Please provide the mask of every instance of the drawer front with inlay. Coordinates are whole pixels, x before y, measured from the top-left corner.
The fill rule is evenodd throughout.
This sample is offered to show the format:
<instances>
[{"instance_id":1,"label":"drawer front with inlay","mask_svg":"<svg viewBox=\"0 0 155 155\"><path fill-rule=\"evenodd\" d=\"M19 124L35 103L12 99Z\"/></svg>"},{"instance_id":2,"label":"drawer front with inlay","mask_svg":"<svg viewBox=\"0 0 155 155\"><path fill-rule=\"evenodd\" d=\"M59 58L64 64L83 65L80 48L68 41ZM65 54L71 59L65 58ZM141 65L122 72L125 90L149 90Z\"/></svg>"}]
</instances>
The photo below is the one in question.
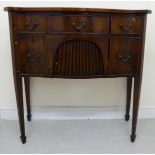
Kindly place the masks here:
<instances>
[{"instance_id":1,"label":"drawer front with inlay","mask_svg":"<svg viewBox=\"0 0 155 155\"><path fill-rule=\"evenodd\" d=\"M140 39L138 38L125 38L121 37L119 38L112 38L111 41L110 59L110 74L114 75L121 74L119 75L131 74L135 74L137 73L138 55L139 57L140 47Z\"/></svg>"},{"instance_id":2,"label":"drawer front with inlay","mask_svg":"<svg viewBox=\"0 0 155 155\"><path fill-rule=\"evenodd\" d=\"M27 14L18 14L17 16L16 14L15 23L15 30L18 32L46 32L46 17L45 15Z\"/></svg>"},{"instance_id":3,"label":"drawer front with inlay","mask_svg":"<svg viewBox=\"0 0 155 155\"><path fill-rule=\"evenodd\" d=\"M72 15L52 15L47 17L47 31L52 33L53 32L80 32L97 33L108 33L109 31L109 17L107 16L102 16L96 15L92 16Z\"/></svg>"},{"instance_id":4,"label":"drawer front with inlay","mask_svg":"<svg viewBox=\"0 0 155 155\"><path fill-rule=\"evenodd\" d=\"M46 74L47 72L47 59L45 49L46 42L45 44L45 38L43 37L25 37L27 38L23 38L19 39L18 43L19 61L20 72L23 74Z\"/></svg>"},{"instance_id":5,"label":"drawer front with inlay","mask_svg":"<svg viewBox=\"0 0 155 155\"><path fill-rule=\"evenodd\" d=\"M141 33L142 29L142 18L137 16L112 16L111 19L111 33Z\"/></svg>"}]
</instances>

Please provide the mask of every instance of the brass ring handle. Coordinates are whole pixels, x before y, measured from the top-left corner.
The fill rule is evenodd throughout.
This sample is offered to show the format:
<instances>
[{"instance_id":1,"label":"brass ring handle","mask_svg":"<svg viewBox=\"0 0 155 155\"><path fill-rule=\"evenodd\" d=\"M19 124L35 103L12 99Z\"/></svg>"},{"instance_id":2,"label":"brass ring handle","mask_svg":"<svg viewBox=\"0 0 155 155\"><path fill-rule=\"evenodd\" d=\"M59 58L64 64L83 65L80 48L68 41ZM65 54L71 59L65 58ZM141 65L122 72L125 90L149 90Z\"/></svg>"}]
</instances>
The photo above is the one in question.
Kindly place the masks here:
<instances>
[{"instance_id":1,"label":"brass ring handle","mask_svg":"<svg viewBox=\"0 0 155 155\"><path fill-rule=\"evenodd\" d=\"M34 19L30 19L29 21L25 23L26 29L30 30L28 31L33 31L38 25L39 24L35 22Z\"/></svg>"},{"instance_id":2,"label":"brass ring handle","mask_svg":"<svg viewBox=\"0 0 155 155\"><path fill-rule=\"evenodd\" d=\"M118 56L118 60L119 59L124 63L128 62L132 57L130 53L128 53L124 55L118 54L117 58Z\"/></svg>"},{"instance_id":3,"label":"brass ring handle","mask_svg":"<svg viewBox=\"0 0 155 155\"><path fill-rule=\"evenodd\" d=\"M132 27L133 26L132 23L128 23L130 24L120 24L120 28L124 31L129 31Z\"/></svg>"},{"instance_id":4,"label":"brass ring handle","mask_svg":"<svg viewBox=\"0 0 155 155\"><path fill-rule=\"evenodd\" d=\"M86 26L87 20L86 20L84 21L83 21L79 24L78 24L74 22L72 24L76 30L80 30L84 28Z\"/></svg>"},{"instance_id":5,"label":"brass ring handle","mask_svg":"<svg viewBox=\"0 0 155 155\"><path fill-rule=\"evenodd\" d=\"M31 62L35 62L36 61L40 58L40 54L37 54L35 55L31 53L28 53L26 56L27 60Z\"/></svg>"}]
</instances>

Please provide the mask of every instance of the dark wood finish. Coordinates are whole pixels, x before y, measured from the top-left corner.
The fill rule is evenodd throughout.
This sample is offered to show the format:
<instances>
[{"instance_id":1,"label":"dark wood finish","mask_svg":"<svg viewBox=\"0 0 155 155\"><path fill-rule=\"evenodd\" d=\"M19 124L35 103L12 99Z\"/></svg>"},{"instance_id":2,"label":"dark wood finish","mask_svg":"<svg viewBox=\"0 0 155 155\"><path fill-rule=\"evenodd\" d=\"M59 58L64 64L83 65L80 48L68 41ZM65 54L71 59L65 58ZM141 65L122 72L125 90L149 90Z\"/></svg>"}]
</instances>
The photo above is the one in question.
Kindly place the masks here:
<instances>
[{"instance_id":1,"label":"dark wood finish","mask_svg":"<svg viewBox=\"0 0 155 155\"><path fill-rule=\"evenodd\" d=\"M36 15L30 14L26 15L22 14L18 14L20 15L16 16L15 21L15 30L18 32L29 32L33 31L34 32L46 32L46 16L42 15Z\"/></svg>"},{"instance_id":2,"label":"dark wood finish","mask_svg":"<svg viewBox=\"0 0 155 155\"><path fill-rule=\"evenodd\" d=\"M94 75L94 76L99 74L100 75L104 74L104 68L102 56L100 51L96 44L93 44L95 43L88 41L76 40L72 40L65 43L60 44L60 45L57 52L56 53L54 58L53 69L54 69L53 73L54 75L63 76L85 76ZM65 56L65 60L64 58Z\"/></svg>"},{"instance_id":3,"label":"dark wood finish","mask_svg":"<svg viewBox=\"0 0 155 155\"><path fill-rule=\"evenodd\" d=\"M47 62L46 64L47 57L46 57L47 55L45 50L46 46L45 37L28 37L24 38L19 38L18 41L18 48L19 60L19 64L21 72L21 73L32 74L47 73Z\"/></svg>"},{"instance_id":4,"label":"dark wood finish","mask_svg":"<svg viewBox=\"0 0 155 155\"><path fill-rule=\"evenodd\" d=\"M30 77L68 78L100 78L123 77L127 77L127 99L125 120L129 120L129 116L131 95L132 79L134 79L133 106L133 112L131 141L134 142L136 135L136 129L138 113L139 102L143 63L144 48L146 19L146 14L152 12L149 10L126 10L82 8L29 8L7 7L4 9L9 12L10 30L12 50L12 58L15 86L21 134L21 139L24 144L26 140L24 122L23 100L22 87L22 77L24 77L27 108L27 114L28 120L31 120L30 95Z\"/></svg>"},{"instance_id":5,"label":"dark wood finish","mask_svg":"<svg viewBox=\"0 0 155 155\"><path fill-rule=\"evenodd\" d=\"M138 57L140 50L140 38L129 37L125 37L125 39L123 35L123 37L111 38L111 45L110 62L110 74L115 74L113 75L122 74L135 74L137 73Z\"/></svg>"},{"instance_id":6,"label":"dark wood finish","mask_svg":"<svg viewBox=\"0 0 155 155\"><path fill-rule=\"evenodd\" d=\"M142 26L142 20L144 19L138 16L113 16L111 20L111 33L115 34L116 33L128 33L126 34L131 33L129 34L134 33L141 33L142 29L141 30Z\"/></svg>"},{"instance_id":7,"label":"dark wood finish","mask_svg":"<svg viewBox=\"0 0 155 155\"><path fill-rule=\"evenodd\" d=\"M13 11L28 12L39 12L37 11L45 12L49 11L56 12L86 12L90 13L88 12L104 13L116 13L121 14L119 13L127 14L131 13L132 14L136 14L134 13L140 14L138 13L142 14L151 13L151 10L131 10L115 9L109 9L93 8L69 8L53 7L27 7L28 8L24 7L5 7L4 10L7 11Z\"/></svg>"},{"instance_id":8,"label":"dark wood finish","mask_svg":"<svg viewBox=\"0 0 155 155\"><path fill-rule=\"evenodd\" d=\"M50 15L52 16L48 16L47 21L47 30L49 33L56 32L80 32L97 33L108 33L109 31L109 16L97 15L93 16L89 15L90 16L82 15L63 15L65 16L59 15Z\"/></svg>"},{"instance_id":9,"label":"dark wood finish","mask_svg":"<svg viewBox=\"0 0 155 155\"><path fill-rule=\"evenodd\" d=\"M126 109L125 120L128 121L130 117L130 110L131 98L132 84L132 77L128 77L127 80L127 100Z\"/></svg>"},{"instance_id":10,"label":"dark wood finish","mask_svg":"<svg viewBox=\"0 0 155 155\"><path fill-rule=\"evenodd\" d=\"M24 118L24 114L23 97L22 80L22 78L19 73L19 71L17 65L17 53L15 52L18 48L16 42L17 44L16 40L15 42L12 41L17 39L15 39L15 37L13 29L13 24L14 18L11 13L9 13L9 17L10 31L11 45L12 63L13 71L14 81L15 89L17 104L18 113L19 121L20 130L21 134L20 138L22 143L24 144L26 142L25 129Z\"/></svg>"},{"instance_id":11,"label":"dark wood finish","mask_svg":"<svg viewBox=\"0 0 155 155\"><path fill-rule=\"evenodd\" d=\"M45 74L47 73L47 69L46 54L45 50L46 46L46 42L45 37L34 37L30 36L32 37L23 37L25 38L20 37L17 41L18 41L18 54L20 59L18 61L21 73L26 74L41 74L39 73Z\"/></svg>"},{"instance_id":12,"label":"dark wood finish","mask_svg":"<svg viewBox=\"0 0 155 155\"><path fill-rule=\"evenodd\" d=\"M63 78L80 78L84 77L86 78L103 76L107 74L108 74L107 59L108 55L107 57L108 46L104 46L108 44L108 38L106 37L102 37L98 36L98 37L90 35L71 35L67 36L63 35L56 36L58 35L54 35L49 38L47 42L49 55L49 73L55 76L56 75ZM81 39L82 36L82 41Z\"/></svg>"},{"instance_id":13,"label":"dark wood finish","mask_svg":"<svg viewBox=\"0 0 155 155\"><path fill-rule=\"evenodd\" d=\"M142 80L143 66L144 51L145 39L146 26L146 22L144 22L143 25L143 31L141 43L142 44L141 46L141 50L138 62L138 72L136 76L134 78L134 85L133 100L133 109L132 118L133 116L132 121L132 130L130 138L131 138L131 142L134 142L136 138L136 134L137 122L138 115L139 103L140 98L141 84ZM146 13L144 16L144 20L146 21L147 17Z\"/></svg>"},{"instance_id":14,"label":"dark wood finish","mask_svg":"<svg viewBox=\"0 0 155 155\"><path fill-rule=\"evenodd\" d=\"M26 100L27 110L27 117L28 121L31 121L31 115L32 117L31 113L31 109L30 105L31 107L30 102L30 78L28 77L24 77L25 89Z\"/></svg>"},{"instance_id":15,"label":"dark wood finish","mask_svg":"<svg viewBox=\"0 0 155 155\"><path fill-rule=\"evenodd\" d=\"M138 114L139 102L140 96L141 82L141 78L142 77L138 76L134 78L134 88L133 103L133 112L132 127L131 138L131 142L134 142L136 137L136 132L137 118Z\"/></svg>"},{"instance_id":16,"label":"dark wood finish","mask_svg":"<svg viewBox=\"0 0 155 155\"><path fill-rule=\"evenodd\" d=\"M22 82L22 78L17 76L15 78L15 87L16 91L17 105L19 120L19 122L21 134L20 138L21 138L22 143L25 143L26 141L25 131L24 118L24 113L23 98L23 93Z\"/></svg>"}]
</instances>

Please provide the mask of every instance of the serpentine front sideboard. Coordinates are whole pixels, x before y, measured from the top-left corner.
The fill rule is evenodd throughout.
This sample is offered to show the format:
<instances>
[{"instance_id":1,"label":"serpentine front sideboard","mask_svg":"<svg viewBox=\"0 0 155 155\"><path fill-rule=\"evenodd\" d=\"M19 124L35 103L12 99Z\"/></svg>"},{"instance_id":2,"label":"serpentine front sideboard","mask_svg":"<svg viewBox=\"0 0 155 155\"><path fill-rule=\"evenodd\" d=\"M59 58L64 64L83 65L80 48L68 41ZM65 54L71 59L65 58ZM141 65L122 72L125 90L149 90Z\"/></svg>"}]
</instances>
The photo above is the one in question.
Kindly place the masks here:
<instances>
[{"instance_id":1,"label":"serpentine front sideboard","mask_svg":"<svg viewBox=\"0 0 155 155\"><path fill-rule=\"evenodd\" d=\"M22 144L26 142L24 120L22 79L24 77L27 106L27 117L30 122L31 118L30 97L30 77L61 78L78 78L82 79L91 78L102 78L123 77L127 77L127 99L125 119L127 122L129 119L130 102L131 94L132 80L134 77L133 100L133 107L131 141L134 142L136 137L136 128L139 104L140 91L142 76L145 34L147 13L151 13L151 10L120 10L112 9L78 8L31 8L7 7L4 10L9 12L9 18L11 39L12 51L12 57L15 87L21 135Z\"/></svg>"}]
</instances>

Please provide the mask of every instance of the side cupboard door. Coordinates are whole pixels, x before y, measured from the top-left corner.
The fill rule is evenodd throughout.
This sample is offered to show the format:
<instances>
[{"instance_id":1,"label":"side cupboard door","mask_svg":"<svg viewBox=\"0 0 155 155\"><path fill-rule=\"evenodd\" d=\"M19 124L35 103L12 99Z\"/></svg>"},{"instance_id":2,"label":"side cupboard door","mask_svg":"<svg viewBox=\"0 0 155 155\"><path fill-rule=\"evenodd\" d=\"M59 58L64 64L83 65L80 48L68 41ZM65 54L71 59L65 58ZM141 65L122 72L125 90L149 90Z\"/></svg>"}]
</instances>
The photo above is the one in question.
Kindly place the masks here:
<instances>
[{"instance_id":1,"label":"side cupboard door","mask_svg":"<svg viewBox=\"0 0 155 155\"><path fill-rule=\"evenodd\" d=\"M35 76L47 74L47 66L46 45L46 41L45 37L28 37L23 36L18 39L18 50L16 51L18 54L18 62L20 70L20 73L26 75L30 75Z\"/></svg>"}]
</instances>

